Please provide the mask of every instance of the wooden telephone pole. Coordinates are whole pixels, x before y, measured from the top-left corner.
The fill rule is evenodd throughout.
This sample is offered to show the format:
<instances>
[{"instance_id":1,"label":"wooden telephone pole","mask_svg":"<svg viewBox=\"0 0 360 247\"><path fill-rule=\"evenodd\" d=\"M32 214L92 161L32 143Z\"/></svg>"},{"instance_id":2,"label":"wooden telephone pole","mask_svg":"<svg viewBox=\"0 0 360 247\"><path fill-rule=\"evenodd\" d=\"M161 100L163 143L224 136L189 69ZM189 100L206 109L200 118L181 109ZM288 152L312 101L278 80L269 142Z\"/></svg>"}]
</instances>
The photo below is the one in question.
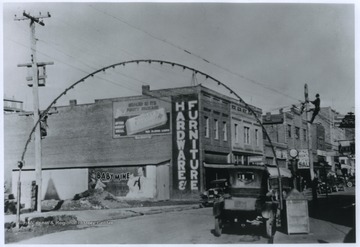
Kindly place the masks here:
<instances>
[{"instance_id":1,"label":"wooden telephone pole","mask_svg":"<svg viewBox=\"0 0 360 247\"><path fill-rule=\"evenodd\" d=\"M307 144L308 148L309 164L310 174L312 190L312 197L315 202L316 202L317 198L317 184L315 184L315 178L313 162L312 143L311 123L308 120L309 100L308 87L306 83L304 86L305 106L306 117L307 125Z\"/></svg>"},{"instance_id":2,"label":"wooden telephone pole","mask_svg":"<svg viewBox=\"0 0 360 247\"><path fill-rule=\"evenodd\" d=\"M50 14L42 15L40 12L38 16L33 16L23 11L23 17L19 18L15 16L15 20L19 21L22 20L30 20L30 25L31 33L30 37L31 47L31 63L18 65L18 67L32 67L32 85L33 99L34 121L35 126L40 117L39 110L39 97L38 93L39 81L39 67L52 64L51 62L47 63L37 63L36 48L35 25L36 23L42 26L46 25L42 21L43 18L51 18ZM35 140L35 170L36 174L37 196L37 211L41 213L41 206L42 184L42 173L41 150L41 142L40 125L37 125L34 136ZM20 200L20 195L18 195L18 203ZM21 167L19 171L19 177L21 173ZM45 79L46 76L41 76Z\"/></svg>"}]
</instances>

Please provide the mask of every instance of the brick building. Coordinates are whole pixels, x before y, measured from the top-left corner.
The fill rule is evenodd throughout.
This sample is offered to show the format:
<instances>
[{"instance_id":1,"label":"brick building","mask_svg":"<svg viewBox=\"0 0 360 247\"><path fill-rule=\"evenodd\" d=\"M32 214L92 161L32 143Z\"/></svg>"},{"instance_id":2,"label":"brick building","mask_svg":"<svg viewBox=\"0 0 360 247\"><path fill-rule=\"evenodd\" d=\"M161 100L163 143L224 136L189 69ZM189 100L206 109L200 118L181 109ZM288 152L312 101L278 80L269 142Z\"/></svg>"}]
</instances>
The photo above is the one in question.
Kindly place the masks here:
<instances>
[{"instance_id":1,"label":"brick building","mask_svg":"<svg viewBox=\"0 0 360 247\"><path fill-rule=\"evenodd\" d=\"M291 159L288 155L290 149L295 149L299 151L308 149L307 139L308 137L305 114L301 114L297 108L292 108L286 112L281 110L278 114L272 114L268 113L262 117L263 123L269 135L276 150L276 158L280 166L290 168L292 167ZM329 107L322 107L319 113L311 127L312 148L313 152L312 154L313 160L314 170L317 176L321 177L324 172L335 172L336 167L339 163L339 156L339 141L346 139L345 134L346 131L336 126L336 119L340 117L339 113ZM264 150L267 163L274 163L274 156L268 141L264 138ZM306 169L299 170L304 177L309 177L308 173ZM299 164L299 157L296 162Z\"/></svg>"},{"instance_id":2,"label":"brick building","mask_svg":"<svg viewBox=\"0 0 360 247\"><path fill-rule=\"evenodd\" d=\"M48 134L42 141L42 199L66 199L97 185L100 181L106 185L105 189L117 196L127 198L152 198L160 200L172 198L198 198L200 192L206 189L209 181L223 175L216 169L216 165L231 163L261 163L263 150L261 129L253 116L246 110L245 106L233 99L199 85L190 87L156 90L152 90L147 86L143 87L143 94L137 96L97 100L92 104L77 105L75 100L70 105L57 107L55 113L47 118ZM18 175L17 163L33 124L33 116L13 114L5 117L4 123L6 180L16 185ZM34 147L31 141L25 156L25 165L22 172L22 202L29 206L31 183L35 179L34 162ZM260 117L262 113L260 109L253 107ZM12 191L16 194L16 186L12 186Z\"/></svg>"}]
</instances>

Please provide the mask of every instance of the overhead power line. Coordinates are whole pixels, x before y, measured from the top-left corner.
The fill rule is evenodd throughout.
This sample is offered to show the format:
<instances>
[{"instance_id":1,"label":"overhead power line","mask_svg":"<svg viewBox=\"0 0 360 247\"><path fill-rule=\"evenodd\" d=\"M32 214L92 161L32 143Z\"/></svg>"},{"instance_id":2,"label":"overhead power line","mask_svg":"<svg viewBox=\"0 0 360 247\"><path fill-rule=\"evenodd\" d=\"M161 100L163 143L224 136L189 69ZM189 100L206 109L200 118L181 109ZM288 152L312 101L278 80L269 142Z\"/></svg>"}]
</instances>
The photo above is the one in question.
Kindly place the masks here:
<instances>
[{"instance_id":1,"label":"overhead power line","mask_svg":"<svg viewBox=\"0 0 360 247\"><path fill-rule=\"evenodd\" d=\"M165 43L184 52L197 58L207 63L217 67L225 71L234 75L266 89L282 95L291 99L302 102L299 99L282 92L267 85L243 75L232 71L218 64L208 60L197 54L174 43L162 38L160 38L153 34L134 25L123 19L113 15L103 10L97 8L90 4L89 3L89 7L101 13L110 17L127 25L130 27L135 29L146 34L154 39Z\"/></svg>"}]
</instances>

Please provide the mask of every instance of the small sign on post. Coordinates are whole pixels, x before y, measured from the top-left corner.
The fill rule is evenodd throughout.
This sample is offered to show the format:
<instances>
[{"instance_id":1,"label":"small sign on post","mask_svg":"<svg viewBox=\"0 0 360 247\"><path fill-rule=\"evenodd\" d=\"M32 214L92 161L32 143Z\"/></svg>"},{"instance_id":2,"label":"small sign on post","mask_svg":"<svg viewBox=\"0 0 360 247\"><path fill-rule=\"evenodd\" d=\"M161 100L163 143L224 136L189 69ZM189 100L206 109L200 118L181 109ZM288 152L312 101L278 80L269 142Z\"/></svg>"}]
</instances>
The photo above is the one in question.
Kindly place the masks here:
<instances>
[{"instance_id":1,"label":"small sign on post","mask_svg":"<svg viewBox=\"0 0 360 247\"><path fill-rule=\"evenodd\" d=\"M309 169L310 167L309 157L309 153L308 149L300 149L298 155L299 160L298 163L298 169Z\"/></svg>"}]
</instances>

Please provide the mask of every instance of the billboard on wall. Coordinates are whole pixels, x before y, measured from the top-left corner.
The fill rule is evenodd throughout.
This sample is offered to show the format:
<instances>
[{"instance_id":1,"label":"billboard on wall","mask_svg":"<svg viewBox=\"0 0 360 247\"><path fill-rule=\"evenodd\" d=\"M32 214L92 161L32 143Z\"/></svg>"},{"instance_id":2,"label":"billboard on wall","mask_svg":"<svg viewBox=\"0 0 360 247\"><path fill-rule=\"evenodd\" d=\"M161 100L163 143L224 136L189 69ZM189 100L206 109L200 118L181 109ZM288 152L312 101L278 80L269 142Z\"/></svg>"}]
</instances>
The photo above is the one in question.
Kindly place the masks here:
<instances>
[{"instance_id":1,"label":"billboard on wall","mask_svg":"<svg viewBox=\"0 0 360 247\"><path fill-rule=\"evenodd\" d=\"M113 102L113 114L114 118L113 127L113 137L115 138L140 135L159 134L170 133L170 103L165 99L154 99L142 99L125 101Z\"/></svg>"},{"instance_id":2,"label":"billboard on wall","mask_svg":"<svg viewBox=\"0 0 360 247\"><path fill-rule=\"evenodd\" d=\"M150 198L154 196L155 188L155 181L151 178L147 177L146 170L143 166L134 166L132 167L119 167L91 168L89 170L89 189L96 189L101 188L110 193L116 196L124 197L129 198Z\"/></svg>"},{"instance_id":3,"label":"billboard on wall","mask_svg":"<svg viewBox=\"0 0 360 247\"><path fill-rule=\"evenodd\" d=\"M197 94L187 95L173 96L172 99L173 148L173 189L180 192L192 192L199 191L200 170L199 153L199 104Z\"/></svg>"}]
</instances>

